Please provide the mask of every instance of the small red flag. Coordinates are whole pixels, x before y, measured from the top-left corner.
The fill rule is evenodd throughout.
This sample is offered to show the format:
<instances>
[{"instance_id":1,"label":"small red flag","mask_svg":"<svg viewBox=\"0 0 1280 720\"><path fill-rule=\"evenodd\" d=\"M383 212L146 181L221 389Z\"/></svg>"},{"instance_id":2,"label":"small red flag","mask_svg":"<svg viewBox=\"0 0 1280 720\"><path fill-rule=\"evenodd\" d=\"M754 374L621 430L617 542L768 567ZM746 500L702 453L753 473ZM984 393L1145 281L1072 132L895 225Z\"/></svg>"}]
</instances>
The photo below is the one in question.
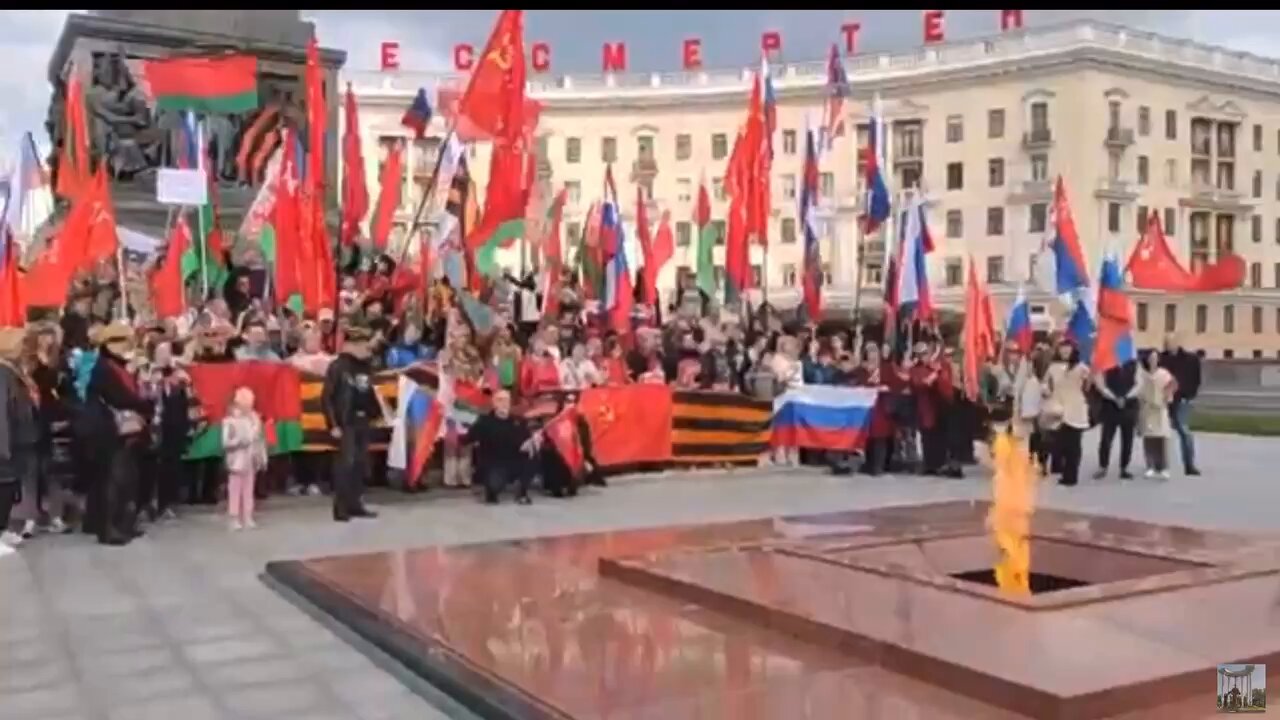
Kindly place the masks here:
<instances>
[{"instance_id":1,"label":"small red flag","mask_svg":"<svg viewBox=\"0 0 1280 720\"><path fill-rule=\"evenodd\" d=\"M359 226L369 209L369 195L366 180L364 160L359 134L358 108L350 83L348 83L345 101L345 126L343 138L343 179L342 222L340 240L345 245L352 245L359 234Z\"/></svg>"},{"instance_id":2,"label":"small red flag","mask_svg":"<svg viewBox=\"0 0 1280 720\"><path fill-rule=\"evenodd\" d=\"M182 257L191 243L191 236L184 214L180 214L171 231L167 249L162 264L153 271L150 283L153 309L159 318L168 318L180 315L185 311L185 295L182 271Z\"/></svg>"},{"instance_id":3,"label":"small red flag","mask_svg":"<svg viewBox=\"0 0 1280 720\"><path fill-rule=\"evenodd\" d=\"M515 145L523 137L526 70L523 36L523 10L502 10L457 107L457 114L477 131L495 139Z\"/></svg>"},{"instance_id":4,"label":"small red flag","mask_svg":"<svg viewBox=\"0 0 1280 720\"><path fill-rule=\"evenodd\" d=\"M380 176L380 193L370 231L371 238L375 247L382 249L386 247L395 213L401 202L401 190L403 182L403 149L397 140L390 149Z\"/></svg>"}]
</instances>

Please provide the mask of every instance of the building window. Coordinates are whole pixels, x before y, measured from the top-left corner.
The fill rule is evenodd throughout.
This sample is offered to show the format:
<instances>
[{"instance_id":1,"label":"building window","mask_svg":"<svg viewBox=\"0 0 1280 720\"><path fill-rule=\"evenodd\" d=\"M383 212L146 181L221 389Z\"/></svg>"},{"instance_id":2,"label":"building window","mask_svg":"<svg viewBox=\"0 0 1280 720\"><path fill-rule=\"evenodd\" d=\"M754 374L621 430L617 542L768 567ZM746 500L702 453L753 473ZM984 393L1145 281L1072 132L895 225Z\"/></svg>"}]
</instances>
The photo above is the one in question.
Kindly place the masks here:
<instances>
[{"instance_id":1,"label":"building window","mask_svg":"<svg viewBox=\"0 0 1280 720\"><path fill-rule=\"evenodd\" d=\"M570 137L566 139L566 162L569 164L578 164L581 160L581 139L577 137Z\"/></svg>"},{"instance_id":2,"label":"building window","mask_svg":"<svg viewBox=\"0 0 1280 720\"><path fill-rule=\"evenodd\" d=\"M1258 289L1262 287L1262 264L1259 262L1254 262L1250 264L1250 284L1251 288Z\"/></svg>"},{"instance_id":3,"label":"building window","mask_svg":"<svg viewBox=\"0 0 1280 720\"><path fill-rule=\"evenodd\" d=\"M1252 197L1255 199L1261 199L1263 191L1263 178L1261 170L1255 170L1252 179Z\"/></svg>"},{"instance_id":4,"label":"building window","mask_svg":"<svg viewBox=\"0 0 1280 720\"><path fill-rule=\"evenodd\" d=\"M959 287L962 283L962 259L953 257L946 260L945 269L945 283L947 287Z\"/></svg>"},{"instance_id":5,"label":"building window","mask_svg":"<svg viewBox=\"0 0 1280 720\"><path fill-rule=\"evenodd\" d=\"M690 221L680 221L676 223L676 236L677 246L682 247L687 247L691 245L692 237L692 226Z\"/></svg>"},{"instance_id":6,"label":"building window","mask_svg":"<svg viewBox=\"0 0 1280 720\"><path fill-rule=\"evenodd\" d=\"M1234 359L1234 349L1223 349L1223 359Z\"/></svg>"},{"instance_id":7,"label":"building window","mask_svg":"<svg viewBox=\"0 0 1280 720\"><path fill-rule=\"evenodd\" d=\"M831 200L834 196L834 173L830 172L824 172L819 175L820 195L822 199Z\"/></svg>"},{"instance_id":8,"label":"building window","mask_svg":"<svg viewBox=\"0 0 1280 720\"><path fill-rule=\"evenodd\" d=\"M1004 234L1004 207L991 207L987 209L987 234L990 236L999 236Z\"/></svg>"},{"instance_id":9,"label":"building window","mask_svg":"<svg viewBox=\"0 0 1280 720\"><path fill-rule=\"evenodd\" d=\"M723 133L717 133L712 135L711 143L712 145L712 160L721 160L728 156L727 136Z\"/></svg>"},{"instance_id":10,"label":"building window","mask_svg":"<svg viewBox=\"0 0 1280 720\"><path fill-rule=\"evenodd\" d=\"M1146 331L1148 324L1148 305L1144 302L1138 302L1136 305L1136 324L1139 331Z\"/></svg>"},{"instance_id":11,"label":"building window","mask_svg":"<svg viewBox=\"0 0 1280 720\"><path fill-rule=\"evenodd\" d=\"M575 206L580 203L581 197L581 181L565 181L566 201L570 206Z\"/></svg>"},{"instance_id":12,"label":"building window","mask_svg":"<svg viewBox=\"0 0 1280 720\"><path fill-rule=\"evenodd\" d=\"M782 189L784 198L790 200L795 199L797 194L796 177L794 174L787 174L782 176Z\"/></svg>"},{"instance_id":13,"label":"building window","mask_svg":"<svg viewBox=\"0 0 1280 720\"><path fill-rule=\"evenodd\" d=\"M1252 357L1255 359L1263 359L1263 351L1256 349L1252 351Z\"/></svg>"},{"instance_id":14,"label":"building window","mask_svg":"<svg viewBox=\"0 0 1280 720\"><path fill-rule=\"evenodd\" d=\"M948 238L959 238L963 236L963 218L961 210L949 210L946 214L946 234Z\"/></svg>"},{"instance_id":15,"label":"building window","mask_svg":"<svg viewBox=\"0 0 1280 720\"><path fill-rule=\"evenodd\" d=\"M1263 308L1256 305L1252 307L1252 330L1254 334L1261 334L1263 331Z\"/></svg>"},{"instance_id":16,"label":"building window","mask_svg":"<svg viewBox=\"0 0 1280 720\"><path fill-rule=\"evenodd\" d=\"M1028 232L1035 233L1041 233L1045 232L1047 221L1047 203L1034 203L1029 206L1029 213Z\"/></svg>"},{"instance_id":17,"label":"building window","mask_svg":"<svg viewBox=\"0 0 1280 720\"><path fill-rule=\"evenodd\" d=\"M1048 155L1041 153L1031 156L1031 180L1035 182L1044 182L1048 180Z\"/></svg>"},{"instance_id":18,"label":"building window","mask_svg":"<svg viewBox=\"0 0 1280 720\"><path fill-rule=\"evenodd\" d=\"M1147 137L1150 133L1151 120L1149 107L1144 105L1138 107L1138 133L1140 137Z\"/></svg>"},{"instance_id":19,"label":"building window","mask_svg":"<svg viewBox=\"0 0 1280 720\"><path fill-rule=\"evenodd\" d=\"M723 178L717 177L712 179L712 190L715 200L720 201L724 201L726 197L725 187Z\"/></svg>"},{"instance_id":20,"label":"building window","mask_svg":"<svg viewBox=\"0 0 1280 720\"><path fill-rule=\"evenodd\" d=\"M988 135L989 139L998 139L1004 137L1005 127L1005 113L1004 109L990 109L988 112Z\"/></svg>"},{"instance_id":21,"label":"building window","mask_svg":"<svg viewBox=\"0 0 1280 720\"><path fill-rule=\"evenodd\" d=\"M1251 217L1251 233L1252 241L1256 244L1262 242L1262 218L1256 214Z\"/></svg>"},{"instance_id":22,"label":"building window","mask_svg":"<svg viewBox=\"0 0 1280 720\"><path fill-rule=\"evenodd\" d=\"M1280 263L1275 263L1273 270L1274 277L1273 282L1274 287L1280 288Z\"/></svg>"},{"instance_id":23,"label":"building window","mask_svg":"<svg viewBox=\"0 0 1280 720\"><path fill-rule=\"evenodd\" d=\"M726 224L724 220L711 220L712 235L714 239L714 244L718 246L722 246L725 244L726 232Z\"/></svg>"},{"instance_id":24,"label":"building window","mask_svg":"<svg viewBox=\"0 0 1280 720\"><path fill-rule=\"evenodd\" d=\"M688 203L692 201L692 181L688 178L677 178L677 201L681 203Z\"/></svg>"},{"instance_id":25,"label":"building window","mask_svg":"<svg viewBox=\"0 0 1280 720\"><path fill-rule=\"evenodd\" d=\"M692 136L689 134L677 134L675 144L677 161L685 161L691 159L692 155Z\"/></svg>"},{"instance_id":26,"label":"building window","mask_svg":"<svg viewBox=\"0 0 1280 720\"><path fill-rule=\"evenodd\" d=\"M637 142L637 158L641 160L652 162L655 158L654 141L653 136L647 135L641 135L636 138Z\"/></svg>"},{"instance_id":27,"label":"building window","mask_svg":"<svg viewBox=\"0 0 1280 720\"><path fill-rule=\"evenodd\" d=\"M879 263L867 263L865 267L867 280L872 286L883 284L883 266Z\"/></svg>"},{"instance_id":28,"label":"building window","mask_svg":"<svg viewBox=\"0 0 1280 720\"><path fill-rule=\"evenodd\" d=\"M615 137L603 137L601 147L602 161L606 163L612 163L617 161L617 142Z\"/></svg>"},{"instance_id":29,"label":"building window","mask_svg":"<svg viewBox=\"0 0 1280 720\"><path fill-rule=\"evenodd\" d=\"M989 256L987 259L987 283L994 285L1004 284L1004 258L1001 256Z\"/></svg>"},{"instance_id":30,"label":"building window","mask_svg":"<svg viewBox=\"0 0 1280 720\"><path fill-rule=\"evenodd\" d=\"M565 244L567 245L579 242L582 236L582 227L581 223L575 222L566 223L565 230Z\"/></svg>"},{"instance_id":31,"label":"building window","mask_svg":"<svg viewBox=\"0 0 1280 720\"><path fill-rule=\"evenodd\" d=\"M1145 232L1149 221L1150 213L1149 208L1144 205L1139 205L1135 216L1136 220L1136 232L1141 237Z\"/></svg>"},{"instance_id":32,"label":"building window","mask_svg":"<svg viewBox=\"0 0 1280 720\"><path fill-rule=\"evenodd\" d=\"M784 130L782 133L782 142L784 154L792 155L797 152L797 134L795 130Z\"/></svg>"},{"instance_id":33,"label":"building window","mask_svg":"<svg viewBox=\"0 0 1280 720\"><path fill-rule=\"evenodd\" d=\"M947 190L962 190L964 182L963 179L963 164L959 162L947 163Z\"/></svg>"},{"instance_id":34,"label":"building window","mask_svg":"<svg viewBox=\"0 0 1280 720\"><path fill-rule=\"evenodd\" d=\"M795 287L797 283L797 270L795 264L790 263L782 265L782 283L784 287L791 288Z\"/></svg>"},{"instance_id":35,"label":"building window","mask_svg":"<svg viewBox=\"0 0 1280 720\"><path fill-rule=\"evenodd\" d=\"M1177 306L1174 304L1166 304L1164 308L1164 332L1169 333L1177 332Z\"/></svg>"},{"instance_id":36,"label":"building window","mask_svg":"<svg viewBox=\"0 0 1280 720\"><path fill-rule=\"evenodd\" d=\"M1195 317L1195 331L1199 334L1203 334L1207 332L1207 320L1208 312L1207 305L1200 304L1196 306Z\"/></svg>"},{"instance_id":37,"label":"building window","mask_svg":"<svg viewBox=\"0 0 1280 720\"><path fill-rule=\"evenodd\" d=\"M963 141L963 120L962 116L956 115L952 115L947 118L946 127L946 142L951 143L958 143Z\"/></svg>"},{"instance_id":38,"label":"building window","mask_svg":"<svg viewBox=\"0 0 1280 720\"><path fill-rule=\"evenodd\" d=\"M1166 111L1165 120L1165 134L1167 140L1177 140L1177 111L1171 109Z\"/></svg>"},{"instance_id":39,"label":"building window","mask_svg":"<svg viewBox=\"0 0 1280 720\"><path fill-rule=\"evenodd\" d=\"M797 242L796 220L790 217L781 219L781 242L784 244L791 244Z\"/></svg>"},{"instance_id":40,"label":"building window","mask_svg":"<svg viewBox=\"0 0 1280 720\"><path fill-rule=\"evenodd\" d=\"M1144 155L1140 155L1137 159L1137 183L1140 185L1147 185L1149 181L1149 161L1148 157Z\"/></svg>"},{"instance_id":41,"label":"building window","mask_svg":"<svg viewBox=\"0 0 1280 720\"><path fill-rule=\"evenodd\" d=\"M753 264L751 267L751 286L757 288L764 287L763 267L759 264Z\"/></svg>"},{"instance_id":42,"label":"building window","mask_svg":"<svg viewBox=\"0 0 1280 720\"><path fill-rule=\"evenodd\" d=\"M1004 160L1001 158L993 158L988 160L988 179L989 187L996 188L1003 187L1004 183Z\"/></svg>"},{"instance_id":43,"label":"building window","mask_svg":"<svg viewBox=\"0 0 1280 720\"><path fill-rule=\"evenodd\" d=\"M1263 127L1259 124L1254 124L1252 128L1253 146L1253 152L1263 152Z\"/></svg>"},{"instance_id":44,"label":"building window","mask_svg":"<svg viewBox=\"0 0 1280 720\"><path fill-rule=\"evenodd\" d=\"M1275 316L1275 332L1280 334L1280 308L1277 308ZM1280 351L1276 354L1280 357Z\"/></svg>"},{"instance_id":45,"label":"building window","mask_svg":"<svg viewBox=\"0 0 1280 720\"><path fill-rule=\"evenodd\" d=\"M1170 237L1175 236L1177 232L1176 225L1176 208L1165 208L1164 217L1164 227L1163 229L1166 236Z\"/></svg>"},{"instance_id":46,"label":"building window","mask_svg":"<svg viewBox=\"0 0 1280 720\"><path fill-rule=\"evenodd\" d=\"M1165 181L1166 187L1176 187L1178 180L1177 163L1176 159L1167 159L1165 165Z\"/></svg>"},{"instance_id":47,"label":"building window","mask_svg":"<svg viewBox=\"0 0 1280 720\"><path fill-rule=\"evenodd\" d=\"M1228 304L1223 307L1223 332L1229 334L1234 333L1234 305Z\"/></svg>"},{"instance_id":48,"label":"building window","mask_svg":"<svg viewBox=\"0 0 1280 720\"><path fill-rule=\"evenodd\" d=\"M1121 204L1112 202L1108 204L1108 230L1113 233L1119 233L1121 225Z\"/></svg>"},{"instance_id":49,"label":"building window","mask_svg":"<svg viewBox=\"0 0 1280 720\"><path fill-rule=\"evenodd\" d=\"M1045 102L1035 102L1030 105L1031 133L1033 137L1045 137L1049 134L1048 111L1048 104Z\"/></svg>"},{"instance_id":50,"label":"building window","mask_svg":"<svg viewBox=\"0 0 1280 720\"><path fill-rule=\"evenodd\" d=\"M1228 123L1218 123L1217 127L1218 155L1221 158L1234 158L1234 138L1236 125Z\"/></svg>"}]
</instances>

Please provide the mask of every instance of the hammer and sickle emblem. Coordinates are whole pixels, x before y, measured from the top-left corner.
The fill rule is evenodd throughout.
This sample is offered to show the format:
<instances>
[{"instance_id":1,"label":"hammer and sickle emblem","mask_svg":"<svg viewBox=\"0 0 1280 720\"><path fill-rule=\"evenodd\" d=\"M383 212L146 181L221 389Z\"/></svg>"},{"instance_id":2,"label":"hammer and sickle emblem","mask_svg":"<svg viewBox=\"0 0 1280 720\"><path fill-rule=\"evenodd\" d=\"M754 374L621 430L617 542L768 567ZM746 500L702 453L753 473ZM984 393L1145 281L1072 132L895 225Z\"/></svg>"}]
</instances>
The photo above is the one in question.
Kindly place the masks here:
<instances>
[{"instance_id":1,"label":"hammer and sickle emblem","mask_svg":"<svg viewBox=\"0 0 1280 720\"><path fill-rule=\"evenodd\" d=\"M509 42L509 36L504 36L500 43L500 47L490 52L487 59L495 64L503 71L509 71L512 66L512 48Z\"/></svg>"},{"instance_id":2,"label":"hammer and sickle emblem","mask_svg":"<svg viewBox=\"0 0 1280 720\"><path fill-rule=\"evenodd\" d=\"M598 413L600 419L603 423L610 424L614 422L615 418L615 414L613 408L610 406L602 406Z\"/></svg>"}]
</instances>

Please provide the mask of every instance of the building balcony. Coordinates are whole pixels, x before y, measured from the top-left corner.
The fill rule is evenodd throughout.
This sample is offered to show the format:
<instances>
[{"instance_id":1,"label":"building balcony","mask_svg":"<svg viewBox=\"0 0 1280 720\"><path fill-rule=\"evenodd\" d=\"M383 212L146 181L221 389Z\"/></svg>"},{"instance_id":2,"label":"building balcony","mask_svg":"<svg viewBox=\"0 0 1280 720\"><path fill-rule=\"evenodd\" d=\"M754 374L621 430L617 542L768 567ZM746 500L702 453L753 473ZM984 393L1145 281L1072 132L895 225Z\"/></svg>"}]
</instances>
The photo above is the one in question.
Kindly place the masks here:
<instances>
[{"instance_id":1,"label":"building balcony","mask_svg":"<svg viewBox=\"0 0 1280 720\"><path fill-rule=\"evenodd\" d=\"M651 156L646 156L633 161L632 165L631 174L632 181L635 182L644 179L651 179L658 174L658 166L655 159Z\"/></svg>"},{"instance_id":2,"label":"building balcony","mask_svg":"<svg viewBox=\"0 0 1280 720\"><path fill-rule=\"evenodd\" d=\"M1104 143L1107 147L1116 150L1123 150L1133 145L1135 141L1135 133L1131 128L1117 127L1108 127Z\"/></svg>"},{"instance_id":3,"label":"building balcony","mask_svg":"<svg viewBox=\"0 0 1280 720\"><path fill-rule=\"evenodd\" d=\"M1240 190L1222 188L1202 182L1191 184L1183 190L1183 194L1179 201L1180 206L1189 208L1230 213L1241 215L1250 213L1254 210L1254 206Z\"/></svg>"},{"instance_id":4,"label":"building balcony","mask_svg":"<svg viewBox=\"0 0 1280 720\"><path fill-rule=\"evenodd\" d=\"M1100 178L1095 193L1095 197L1108 200L1122 202L1132 202L1136 200L1139 194L1139 190L1136 184L1127 181L1114 178Z\"/></svg>"},{"instance_id":5,"label":"building balcony","mask_svg":"<svg viewBox=\"0 0 1280 720\"><path fill-rule=\"evenodd\" d=\"M1052 134L1049 128L1035 128L1027 132L1024 132L1022 139L1022 145L1025 150L1032 151L1047 149L1053 145L1053 139Z\"/></svg>"},{"instance_id":6,"label":"building balcony","mask_svg":"<svg viewBox=\"0 0 1280 720\"><path fill-rule=\"evenodd\" d=\"M921 143L902 143L894 147L894 151L893 162L895 166L910 163L921 163L923 160L923 148Z\"/></svg>"},{"instance_id":7,"label":"building balcony","mask_svg":"<svg viewBox=\"0 0 1280 720\"><path fill-rule=\"evenodd\" d=\"M1011 203L1018 204L1048 203L1052 201L1054 189L1053 180L1046 179L1042 180L1027 180L1014 184L1009 197Z\"/></svg>"}]
</instances>

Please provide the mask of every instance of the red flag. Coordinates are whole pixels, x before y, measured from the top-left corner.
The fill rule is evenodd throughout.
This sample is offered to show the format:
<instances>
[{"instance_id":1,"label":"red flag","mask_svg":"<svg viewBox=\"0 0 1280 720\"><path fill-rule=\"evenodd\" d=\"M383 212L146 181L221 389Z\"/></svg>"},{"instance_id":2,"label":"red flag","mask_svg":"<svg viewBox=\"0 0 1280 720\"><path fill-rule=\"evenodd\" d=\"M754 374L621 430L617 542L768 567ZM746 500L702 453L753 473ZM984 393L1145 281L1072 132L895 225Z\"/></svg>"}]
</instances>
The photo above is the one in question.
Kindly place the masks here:
<instances>
[{"instance_id":1,"label":"red flag","mask_svg":"<svg viewBox=\"0 0 1280 720\"><path fill-rule=\"evenodd\" d=\"M1246 265L1240 256L1232 254L1219 258L1217 262L1197 268L1194 272L1186 270L1175 257L1163 234L1158 212L1152 211L1143 236L1130 256L1127 268L1134 288L1180 292L1215 292L1239 288L1245 279Z\"/></svg>"},{"instance_id":2,"label":"red flag","mask_svg":"<svg viewBox=\"0 0 1280 720\"><path fill-rule=\"evenodd\" d=\"M591 432L594 454L602 467L625 466L648 462L669 462L672 456L672 433L673 392L670 386L663 384L634 384L590 389L583 392L577 409L586 420Z\"/></svg>"},{"instance_id":3,"label":"red flag","mask_svg":"<svg viewBox=\"0 0 1280 720\"><path fill-rule=\"evenodd\" d=\"M990 298L985 288L980 285L972 258L969 261L969 269L965 297L965 322L963 332L963 378L965 390L969 398L976 400L979 396L979 374L981 368L994 349L994 335L987 315L990 311Z\"/></svg>"},{"instance_id":4,"label":"red flag","mask_svg":"<svg viewBox=\"0 0 1280 720\"><path fill-rule=\"evenodd\" d=\"M761 245L767 245L767 233L771 206L769 177L771 172L770 125L764 106L761 87L764 78L757 74L749 101L746 139L748 143L743 164L746 174L746 189L748 197L747 212L747 234Z\"/></svg>"},{"instance_id":5,"label":"red flag","mask_svg":"<svg viewBox=\"0 0 1280 720\"><path fill-rule=\"evenodd\" d=\"M308 141L306 185L301 196L298 264L304 308L308 313L317 314L322 308L333 307L336 299L336 282L333 257L325 220L325 178L324 141L326 129L327 107L324 95L322 70L319 63L318 42L313 34L308 43L306 58L305 83Z\"/></svg>"},{"instance_id":6,"label":"red flag","mask_svg":"<svg viewBox=\"0 0 1280 720\"><path fill-rule=\"evenodd\" d=\"M150 280L153 309L158 317L167 318L181 315L185 309L185 291L182 272L182 257L191 243L191 236L184 214L180 213L172 229L163 263L155 269Z\"/></svg>"},{"instance_id":7,"label":"red flag","mask_svg":"<svg viewBox=\"0 0 1280 720\"><path fill-rule=\"evenodd\" d=\"M24 300L23 282L19 275L17 252L17 245L12 236L10 229L7 225L0 231L9 236L0 240L3 247L3 257L0 257L0 327L24 327L26 320L26 304Z\"/></svg>"},{"instance_id":8,"label":"red flag","mask_svg":"<svg viewBox=\"0 0 1280 720\"><path fill-rule=\"evenodd\" d=\"M657 278L662 268L674 256L674 237L671 225L669 211L664 211L657 233L652 244L652 255L645 260L646 282L650 290L652 299L655 305L658 301L657 286Z\"/></svg>"},{"instance_id":9,"label":"red flag","mask_svg":"<svg viewBox=\"0 0 1280 720\"><path fill-rule=\"evenodd\" d=\"M658 298L656 287L656 270L651 269L654 263L652 238L647 216L647 206L644 196L643 188L637 183L636 190L636 228L637 240L640 246L643 260L642 292L642 302L657 304Z\"/></svg>"},{"instance_id":10,"label":"red flag","mask_svg":"<svg viewBox=\"0 0 1280 720\"><path fill-rule=\"evenodd\" d=\"M437 106L440 113L454 123L456 136L460 142L485 142L493 140L493 136L487 132L476 127L469 118L457 114L464 90L456 87L440 87L437 92ZM540 117L542 103L527 97L523 101L522 124L518 134L526 146L531 145Z\"/></svg>"},{"instance_id":11,"label":"red flag","mask_svg":"<svg viewBox=\"0 0 1280 720\"><path fill-rule=\"evenodd\" d=\"M343 138L343 186L341 242L345 245L352 245L359 233L359 225L369 210L369 199L362 148L360 141L357 104L350 83L348 83L345 101L345 126Z\"/></svg>"},{"instance_id":12,"label":"red flag","mask_svg":"<svg viewBox=\"0 0 1280 720\"><path fill-rule=\"evenodd\" d=\"M751 166L750 151L750 140L746 131L740 131L729 159L725 180L726 187L731 194L727 221L725 254L724 258L726 279L732 289L740 293L750 287L748 237L750 232L752 217L749 173Z\"/></svg>"},{"instance_id":13,"label":"red flag","mask_svg":"<svg viewBox=\"0 0 1280 720\"><path fill-rule=\"evenodd\" d=\"M500 226L507 222L524 219L528 195L526 181L529 177L526 155L513 144L499 143L493 144L489 175L480 222L473 228L469 228L465 243L467 248L474 251L493 239ZM502 241L503 246L509 245L514 238Z\"/></svg>"},{"instance_id":14,"label":"red flag","mask_svg":"<svg viewBox=\"0 0 1280 720\"><path fill-rule=\"evenodd\" d=\"M70 68L66 91L64 139L57 170L56 193L65 199L74 199L88 189L91 178L88 137L83 88L79 78L78 68L74 67Z\"/></svg>"},{"instance_id":15,"label":"red flag","mask_svg":"<svg viewBox=\"0 0 1280 720\"><path fill-rule=\"evenodd\" d=\"M109 193L104 165L100 163L93 179L92 194L92 214L89 219L89 230L84 268L90 267L102 260L114 258L118 248L118 235L114 209Z\"/></svg>"},{"instance_id":16,"label":"red flag","mask_svg":"<svg viewBox=\"0 0 1280 720\"><path fill-rule=\"evenodd\" d=\"M282 304L301 289L298 264L299 226L299 209L297 163L293 131L285 130L283 140L283 154L278 192L273 211L273 223L275 231L274 292L278 302Z\"/></svg>"},{"instance_id":17,"label":"red flag","mask_svg":"<svg viewBox=\"0 0 1280 720\"><path fill-rule=\"evenodd\" d=\"M523 10L503 10L479 59L457 108L458 117L465 119L477 131L497 140L502 140L517 146L523 135L526 71L523 37Z\"/></svg>"},{"instance_id":18,"label":"red flag","mask_svg":"<svg viewBox=\"0 0 1280 720\"><path fill-rule=\"evenodd\" d=\"M380 191L378 201L370 230L370 236L375 247L382 250L386 247L395 213L401 202L401 190L403 182L403 148L399 142L395 141L389 151L380 176Z\"/></svg>"},{"instance_id":19,"label":"red flag","mask_svg":"<svg viewBox=\"0 0 1280 720\"><path fill-rule=\"evenodd\" d=\"M543 429L543 434L563 460L571 475L575 478L581 477L585 470L585 456L578 433L578 410L571 406L562 411L546 423Z\"/></svg>"}]
</instances>

